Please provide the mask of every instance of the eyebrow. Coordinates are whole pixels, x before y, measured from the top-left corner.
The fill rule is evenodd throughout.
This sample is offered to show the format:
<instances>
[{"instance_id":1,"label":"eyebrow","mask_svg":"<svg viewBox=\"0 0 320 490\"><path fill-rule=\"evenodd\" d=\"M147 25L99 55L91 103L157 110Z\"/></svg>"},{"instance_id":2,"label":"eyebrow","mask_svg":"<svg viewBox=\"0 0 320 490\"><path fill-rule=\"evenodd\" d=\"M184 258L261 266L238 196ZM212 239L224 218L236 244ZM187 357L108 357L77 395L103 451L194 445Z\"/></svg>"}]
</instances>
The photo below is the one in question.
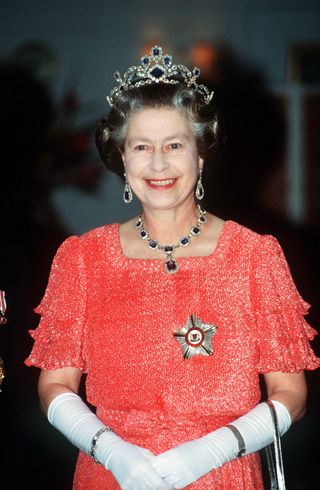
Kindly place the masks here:
<instances>
[{"instance_id":1,"label":"eyebrow","mask_svg":"<svg viewBox=\"0 0 320 490\"><path fill-rule=\"evenodd\" d=\"M165 138L164 141L164 142L171 141L175 139L180 139L186 141L189 139L187 134L185 133L176 133ZM127 140L127 144L130 146L134 143L138 141L149 143L153 143L152 142L149 138L141 136L142 137L137 136L133 136Z\"/></svg>"},{"instance_id":2,"label":"eyebrow","mask_svg":"<svg viewBox=\"0 0 320 490\"><path fill-rule=\"evenodd\" d=\"M187 134L183 133L179 133L172 135L165 139L165 141L176 139L188 140L189 139Z\"/></svg>"}]
</instances>

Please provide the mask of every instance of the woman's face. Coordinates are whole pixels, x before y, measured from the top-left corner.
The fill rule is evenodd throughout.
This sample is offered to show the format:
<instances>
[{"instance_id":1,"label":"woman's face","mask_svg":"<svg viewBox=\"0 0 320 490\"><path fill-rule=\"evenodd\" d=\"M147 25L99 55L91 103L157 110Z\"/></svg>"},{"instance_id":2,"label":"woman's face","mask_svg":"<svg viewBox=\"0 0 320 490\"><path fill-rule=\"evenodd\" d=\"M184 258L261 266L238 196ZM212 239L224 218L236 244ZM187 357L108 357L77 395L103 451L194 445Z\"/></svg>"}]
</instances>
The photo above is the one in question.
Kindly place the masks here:
<instances>
[{"instance_id":1,"label":"woman's face","mask_svg":"<svg viewBox=\"0 0 320 490\"><path fill-rule=\"evenodd\" d=\"M198 169L203 167L203 161L198 154L196 141L185 113L169 107L147 109L131 114L128 121L127 131L123 155L123 160L128 180L134 192L144 207L155 209L172 209L190 200L194 200L194 189L198 174Z\"/></svg>"}]
</instances>

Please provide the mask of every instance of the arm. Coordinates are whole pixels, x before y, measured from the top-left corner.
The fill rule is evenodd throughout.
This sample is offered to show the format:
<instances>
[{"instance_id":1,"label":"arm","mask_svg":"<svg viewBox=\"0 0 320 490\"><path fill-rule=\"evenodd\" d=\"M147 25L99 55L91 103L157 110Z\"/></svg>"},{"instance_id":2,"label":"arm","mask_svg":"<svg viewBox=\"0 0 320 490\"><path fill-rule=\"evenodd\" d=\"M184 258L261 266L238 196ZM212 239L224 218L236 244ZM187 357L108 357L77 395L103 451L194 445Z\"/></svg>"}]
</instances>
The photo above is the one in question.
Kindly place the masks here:
<instances>
[{"instance_id":1,"label":"arm","mask_svg":"<svg viewBox=\"0 0 320 490\"><path fill-rule=\"evenodd\" d=\"M41 407L43 411L47 414L48 408L53 399L59 395L70 392L73 393L78 393L80 382L82 375L82 371L77 368L68 367L67 368L52 370L42 370L40 374L38 385L38 389Z\"/></svg>"},{"instance_id":2,"label":"arm","mask_svg":"<svg viewBox=\"0 0 320 490\"><path fill-rule=\"evenodd\" d=\"M150 460L154 455L146 449L136 446L125 441L118 436L99 419L80 398L77 394L82 374L82 370L75 368L64 368L55 370L42 371L39 380L39 395L42 408L47 414L50 423L62 433L68 440L85 453L93 457L107 469L110 470L122 489L129 490L136 488L142 488L146 490L170 490L171 486L165 482L151 465ZM93 453L93 440L96 440L95 449Z\"/></svg>"},{"instance_id":3,"label":"arm","mask_svg":"<svg viewBox=\"0 0 320 490\"><path fill-rule=\"evenodd\" d=\"M211 471L236 458L239 451L239 442L233 432L227 427L222 427L198 439L184 443L154 458L152 463L159 473L170 483L178 489L183 488ZM297 420L303 416L306 396L306 385L303 373L280 373L269 373L265 375L268 399L272 400L276 409L281 434L285 433L291 425L291 421ZM258 451L273 442L273 426L269 410L265 403L260 403L246 414L230 423L243 439L245 448L244 455Z\"/></svg>"},{"instance_id":4,"label":"arm","mask_svg":"<svg viewBox=\"0 0 320 490\"><path fill-rule=\"evenodd\" d=\"M264 374L264 378L267 390L268 399L276 400L285 405L289 412L293 423L302 418L305 412L307 393L307 387L304 372L296 373L273 372Z\"/></svg>"}]
</instances>

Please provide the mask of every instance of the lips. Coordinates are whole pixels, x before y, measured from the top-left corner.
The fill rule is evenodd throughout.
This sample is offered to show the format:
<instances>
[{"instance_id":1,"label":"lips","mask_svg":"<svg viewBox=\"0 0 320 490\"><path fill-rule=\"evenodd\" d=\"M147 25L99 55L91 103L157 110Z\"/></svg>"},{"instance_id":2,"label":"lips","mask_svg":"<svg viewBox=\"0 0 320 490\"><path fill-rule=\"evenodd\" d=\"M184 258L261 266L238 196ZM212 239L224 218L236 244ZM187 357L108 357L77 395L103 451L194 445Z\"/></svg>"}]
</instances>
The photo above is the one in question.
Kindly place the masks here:
<instances>
[{"instance_id":1,"label":"lips","mask_svg":"<svg viewBox=\"0 0 320 490\"><path fill-rule=\"evenodd\" d=\"M171 179L146 179L146 183L151 187L155 189L167 189L171 187L175 184L176 180L175 178Z\"/></svg>"}]
</instances>

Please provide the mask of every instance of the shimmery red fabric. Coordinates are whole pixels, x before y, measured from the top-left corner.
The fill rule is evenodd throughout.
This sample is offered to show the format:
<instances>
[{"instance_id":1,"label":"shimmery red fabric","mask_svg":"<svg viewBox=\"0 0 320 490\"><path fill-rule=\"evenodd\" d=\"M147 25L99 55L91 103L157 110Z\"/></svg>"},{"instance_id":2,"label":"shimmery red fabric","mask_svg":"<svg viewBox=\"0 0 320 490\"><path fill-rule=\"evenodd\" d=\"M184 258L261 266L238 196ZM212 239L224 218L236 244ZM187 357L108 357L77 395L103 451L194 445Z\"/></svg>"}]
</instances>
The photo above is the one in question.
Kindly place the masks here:
<instances>
[{"instance_id":1,"label":"shimmery red fabric","mask_svg":"<svg viewBox=\"0 0 320 490\"><path fill-rule=\"evenodd\" d=\"M320 359L316 358L309 344L316 332L303 320L308 308L295 288L284 256L276 239L270 236L261 236L231 221L226 221L215 251L207 257L191 257L179 259L180 271L172 276L163 270L163 260L130 259L124 256L120 245L118 224L104 226L79 237L72 236L62 244L54 260L47 290L37 311L42 317L38 328L31 333L35 340L34 347L26 363L45 369L53 369L71 366L80 368L87 373L86 385L88 402L97 407L97 415L125 439L159 453L184 441L199 437L246 413L260 401L259 373L274 371L297 372L303 369L314 369L320 366ZM250 455L231 462L207 475L188 487L196 490L213 489L218 490L263 489L258 455ZM180 345L172 334L184 326L190 314L196 314L203 322L219 326L213 338L214 352L212 356L195 356L191 359L183 359ZM101 490L119 488L111 474L80 453L74 480L74 490Z\"/></svg>"}]
</instances>

